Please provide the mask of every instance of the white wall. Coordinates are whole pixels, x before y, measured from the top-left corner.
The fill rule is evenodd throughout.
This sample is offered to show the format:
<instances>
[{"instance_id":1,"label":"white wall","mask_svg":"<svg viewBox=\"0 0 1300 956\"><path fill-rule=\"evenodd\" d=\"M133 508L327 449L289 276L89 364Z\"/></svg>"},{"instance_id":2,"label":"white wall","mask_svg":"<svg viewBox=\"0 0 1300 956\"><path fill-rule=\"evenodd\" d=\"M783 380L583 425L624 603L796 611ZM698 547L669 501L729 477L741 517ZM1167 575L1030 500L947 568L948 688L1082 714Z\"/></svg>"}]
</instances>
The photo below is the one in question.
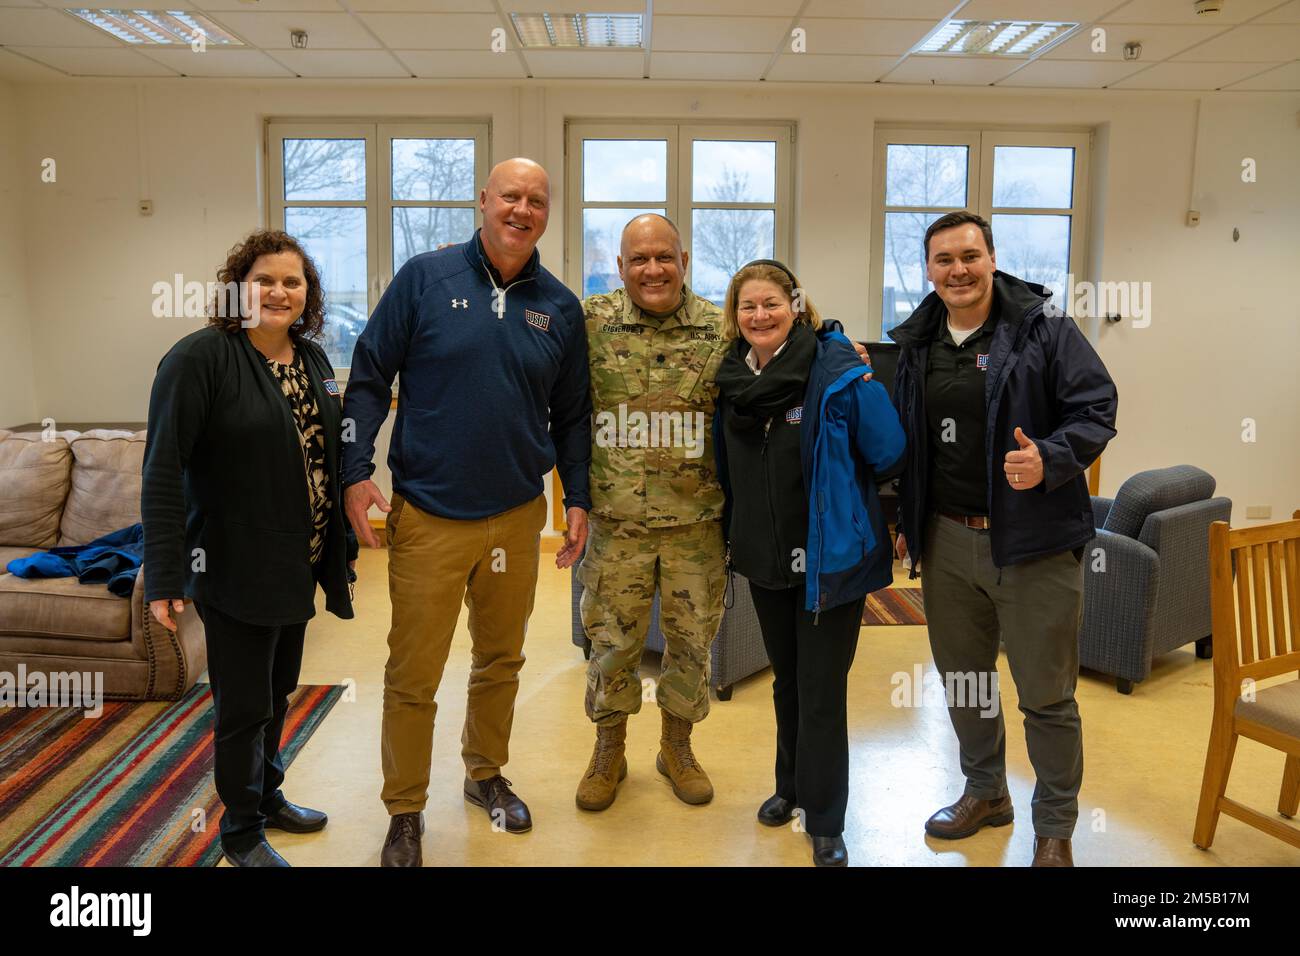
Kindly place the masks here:
<instances>
[{"instance_id":1,"label":"white wall","mask_svg":"<svg viewBox=\"0 0 1300 956\"><path fill-rule=\"evenodd\" d=\"M18 89L0 80L0 427L31 422L36 416L37 402L32 368L31 315L28 298L29 278L26 267L25 218L22 208L27 184L37 182L40 174L39 163L20 163L21 127L18 112Z\"/></svg>"},{"instance_id":2,"label":"white wall","mask_svg":"<svg viewBox=\"0 0 1300 956\"><path fill-rule=\"evenodd\" d=\"M29 295L39 290L44 318L32 326L39 413L59 418L142 419L153 367L170 343L198 325L195 320L152 319L150 286L176 272L208 277L238 236L263 222L261 121L266 117L431 116L491 118L493 159L524 153L562 170L565 118L797 120L795 262L815 301L864 337L870 287L872 142L876 122L1094 127L1091 279L1151 281L1154 311L1150 327L1106 326L1094 338L1121 392L1120 434L1103 458L1102 491L1110 494L1133 471L1186 461L1208 469L1235 503L1234 521L1244 524L1245 504L1269 504L1276 520L1300 505L1300 399L1294 365L1300 346L1300 316L1287 279L1294 270L1300 187L1294 174L1299 97L1277 94L1219 94L1203 96L1197 202L1204 218L1197 230L1183 226L1192 172L1193 96L1112 91L1056 93L1030 91L660 84L591 87L575 81L511 86L356 83L341 85L226 83L186 80L133 83L108 80L27 86L19 113L24 164L43 154L59 157L60 188L41 190L34 176L25 186ZM555 209L542 246L543 261L561 273L564 229L564 177L554 174ZM1240 160L1256 158L1259 182L1240 183ZM1257 420L1258 442L1241 443L1241 419ZM134 202L145 193L156 204L153 218L139 217Z\"/></svg>"}]
</instances>

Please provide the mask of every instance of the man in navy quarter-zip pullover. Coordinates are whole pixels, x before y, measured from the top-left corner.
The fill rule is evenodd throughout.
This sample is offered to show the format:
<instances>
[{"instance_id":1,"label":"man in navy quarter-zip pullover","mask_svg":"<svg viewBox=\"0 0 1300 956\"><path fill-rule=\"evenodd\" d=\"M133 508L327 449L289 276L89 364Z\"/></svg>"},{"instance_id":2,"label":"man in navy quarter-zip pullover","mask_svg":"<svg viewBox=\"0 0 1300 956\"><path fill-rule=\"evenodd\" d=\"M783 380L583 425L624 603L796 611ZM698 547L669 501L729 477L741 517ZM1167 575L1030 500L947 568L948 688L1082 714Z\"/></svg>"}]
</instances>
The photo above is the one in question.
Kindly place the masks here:
<instances>
[{"instance_id":1,"label":"man in navy quarter-zip pullover","mask_svg":"<svg viewBox=\"0 0 1300 956\"><path fill-rule=\"evenodd\" d=\"M355 424L354 441L345 442L342 472L347 514L362 543L379 546L367 516L372 505L386 513L392 619L384 688L382 739L383 794L391 822L380 857L384 866L420 866L437 692L463 599L468 609L473 651L462 752L466 767L465 798L488 811L494 823L515 834L532 828L528 809L504 777L525 631L537 583L539 538L547 516L543 477L557 466L565 491L568 531L555 563L569 568L584 550L587 534L591 424L586 328L580 301L540 263L536 247L547 226L550 202L549 177L539 164L515 158L494 166L479 199L484 224L470 241L413 257L398 271L356 344L343 414ZM400 374L398 401L388 460L394 482L391 507L372 480L375 438L390 409L392 381Z\"/></svg>"}]
</instances>

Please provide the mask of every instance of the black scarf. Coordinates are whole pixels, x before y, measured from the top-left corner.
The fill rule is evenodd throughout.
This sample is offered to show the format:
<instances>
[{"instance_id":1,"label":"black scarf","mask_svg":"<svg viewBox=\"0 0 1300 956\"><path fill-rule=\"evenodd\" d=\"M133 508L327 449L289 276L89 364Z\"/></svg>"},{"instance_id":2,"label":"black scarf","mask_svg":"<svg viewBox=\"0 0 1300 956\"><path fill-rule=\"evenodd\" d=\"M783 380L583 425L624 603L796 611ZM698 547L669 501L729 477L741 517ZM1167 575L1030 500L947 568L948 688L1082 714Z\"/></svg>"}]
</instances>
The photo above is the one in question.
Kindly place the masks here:
<instances>
[{"instance_id":1,"label":"black scarf","mask_svg":"<svg viewBox=\"0 0 1300 956\"><path fill-rule=\"evenodd\" d=\"M761 427L767 420L801 402L806 389L809 375L817 344L816 335L810 325L800 323L793 326L783 349L756 376L744 360L751 347L743 338L738 338L724 357L716 377L720 392L730 405L735 426L741 430Z\"/></svg>"}]
</instances>

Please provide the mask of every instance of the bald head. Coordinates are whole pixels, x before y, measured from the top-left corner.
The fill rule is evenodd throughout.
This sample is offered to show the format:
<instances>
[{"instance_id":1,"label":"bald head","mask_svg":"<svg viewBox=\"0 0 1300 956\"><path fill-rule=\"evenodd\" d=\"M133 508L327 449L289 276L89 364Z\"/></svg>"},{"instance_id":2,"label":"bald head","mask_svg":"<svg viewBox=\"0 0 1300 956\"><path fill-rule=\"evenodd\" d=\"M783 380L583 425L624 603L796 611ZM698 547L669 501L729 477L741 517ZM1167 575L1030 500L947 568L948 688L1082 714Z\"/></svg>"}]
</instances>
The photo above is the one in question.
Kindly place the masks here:
<instances>
[{"instance_id":1,"label":"bald head","mask_svg":"<svg viewBox=\"0 0 1300 956\"><path fill-rule=\"evenodd\" d=\"M621 239L621 251L627 249L629 237L635 238L648 237L658 239L665 239L670 235L680 251L681 239L679 230L673 222L665 216L655 213L648 213L634 217L625 225Z\"/></svg>"},{"instance_id":2,"label":"bald head","mask_svg":"<svg viewBox=\"0 0 1300 956\"><path fill-rule=\"evenodd\" d=\"M549 198L550 190L549 176L543 167L532 159L521 157L516 157L498 163L490 170L485 189L504 182L511 182L523 179L539 183Z\"/></svg>"},{"instance_id":3,"label":"bald head","mask_svg":"<svg viewBox=\"0 0 1300 956\"><path fill-rule=\"evenodd\" d=\"M689 255L683 250L680 234L672 221L659 214L645 214L636 217L627 224L622 232L618 269L628 295L637 306L647 313L663 315L675 311L681 303Z\"/></svg>"},{"instance_id":4,"label":"bald head","mask_svg":"<svg viewBox=\"0 0 1300 956\"><path fill-rule=\"evenodd\" d=\"M550 206L550 183L548 175L541 165L528 158L513 158L494 165L480 194L480 207L483 213L482 242L489 259L507 281L516 276L530 258L547 225Z\"/></svg>"}]
</instances>

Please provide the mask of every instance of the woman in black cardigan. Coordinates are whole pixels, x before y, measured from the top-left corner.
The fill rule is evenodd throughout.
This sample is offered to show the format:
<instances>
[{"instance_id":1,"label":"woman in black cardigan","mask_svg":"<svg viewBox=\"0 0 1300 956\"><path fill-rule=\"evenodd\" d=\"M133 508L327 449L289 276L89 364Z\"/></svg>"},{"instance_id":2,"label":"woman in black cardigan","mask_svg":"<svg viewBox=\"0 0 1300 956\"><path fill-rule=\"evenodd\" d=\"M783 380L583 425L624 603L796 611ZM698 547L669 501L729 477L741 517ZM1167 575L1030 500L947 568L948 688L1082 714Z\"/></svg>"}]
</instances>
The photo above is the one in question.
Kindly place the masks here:
<instances>
[{"instance_id":1,"label":"woman in black cardigan","mask_svg":"<svg viewBox=\"0 0 1300 956\"><path fill-rule=\"evenodd\" d=\"M278 748L290 694L297 685L307 621L314 615L316 585L324 591L326 609L344 619L353 617L350 593L357 543L342 513L340 481L341 396L324 349L311 340L324 327L323 293L315 265L297 241L284 232L261 230L232 249L217 279L233 295L218 295L208 326L179 340L161 361L151 391L141 499L146 595L153 616L170 630L190 597L204 625L215 714L215 784L225 809L221 823L221 849L231 865L288 866L265 840L264 828L310 833L326 826L326 814L289 803L278 789L285 775Z\"/></svg>"}]
</instances>

